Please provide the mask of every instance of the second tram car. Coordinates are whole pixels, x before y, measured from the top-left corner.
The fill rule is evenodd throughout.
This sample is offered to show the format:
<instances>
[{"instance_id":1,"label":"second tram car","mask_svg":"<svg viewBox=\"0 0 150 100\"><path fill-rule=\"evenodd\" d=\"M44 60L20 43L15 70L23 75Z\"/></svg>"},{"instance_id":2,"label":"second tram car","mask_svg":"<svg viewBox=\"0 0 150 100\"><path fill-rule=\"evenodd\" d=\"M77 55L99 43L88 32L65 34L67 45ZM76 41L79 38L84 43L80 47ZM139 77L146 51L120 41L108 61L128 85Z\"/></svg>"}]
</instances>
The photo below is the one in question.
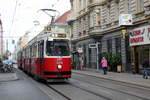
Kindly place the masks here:
<instances>
[{"instance_id":1,"label":"second tram car","mask_svg":"<svg viewBox=\"0 0 150 100\"><path fill-rule=\"evenodd\" d=\"M19 68L23 70L27 73L32 75L37 79L44 79L48 81L60 80L65 79L71 78L71 60L69 43L69 39L66 38L66 34L58 34L54 33L56 34L42 34L37 36L28 43L23 49L18 52L18 64Z\"/></svg>"}]
</instances>

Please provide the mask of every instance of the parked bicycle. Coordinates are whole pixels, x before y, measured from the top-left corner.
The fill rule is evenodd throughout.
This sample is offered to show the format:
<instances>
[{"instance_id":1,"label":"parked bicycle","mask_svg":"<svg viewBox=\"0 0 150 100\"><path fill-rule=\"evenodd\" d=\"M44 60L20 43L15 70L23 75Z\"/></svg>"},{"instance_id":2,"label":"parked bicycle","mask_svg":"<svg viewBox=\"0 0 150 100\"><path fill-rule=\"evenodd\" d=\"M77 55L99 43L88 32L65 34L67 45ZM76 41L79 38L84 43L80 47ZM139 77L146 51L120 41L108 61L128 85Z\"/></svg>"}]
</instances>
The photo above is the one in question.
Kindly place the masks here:
<instances>
[{"instance_id":1,"label":"parked bicycle","mask_svg":"<svg viewBox=\"0 0 150 100\"><path fill-rule=\"evenodd\" d=\"M3 73L8 73L16 71L15 70L14 66L13 68L13 62L12 64L9 60L5 60L2 62L1 60L0 65L0 72Z\"/></svg>"}]
</instances>

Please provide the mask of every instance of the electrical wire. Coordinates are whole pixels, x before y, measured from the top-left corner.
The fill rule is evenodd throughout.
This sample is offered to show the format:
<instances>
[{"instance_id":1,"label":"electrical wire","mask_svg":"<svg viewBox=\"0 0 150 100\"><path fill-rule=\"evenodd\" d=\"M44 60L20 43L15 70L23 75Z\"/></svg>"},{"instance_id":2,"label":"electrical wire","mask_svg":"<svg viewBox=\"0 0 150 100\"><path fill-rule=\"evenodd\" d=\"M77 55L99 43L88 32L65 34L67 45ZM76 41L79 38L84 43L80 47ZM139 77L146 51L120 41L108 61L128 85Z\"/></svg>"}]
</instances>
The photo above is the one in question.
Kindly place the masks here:
<instances>
[{"instance_id":1,"label":"electrical wire","mask_svg":"<svg viewBox=\"0 0 150 100\"><path fill-rule=\"evenodd\" d=\"M14 9L12 21L10 31L9 33L11 34L12 29L15 17L17 9L18 0L16 0L15 8Z\"/></svg>"}]
</instances>

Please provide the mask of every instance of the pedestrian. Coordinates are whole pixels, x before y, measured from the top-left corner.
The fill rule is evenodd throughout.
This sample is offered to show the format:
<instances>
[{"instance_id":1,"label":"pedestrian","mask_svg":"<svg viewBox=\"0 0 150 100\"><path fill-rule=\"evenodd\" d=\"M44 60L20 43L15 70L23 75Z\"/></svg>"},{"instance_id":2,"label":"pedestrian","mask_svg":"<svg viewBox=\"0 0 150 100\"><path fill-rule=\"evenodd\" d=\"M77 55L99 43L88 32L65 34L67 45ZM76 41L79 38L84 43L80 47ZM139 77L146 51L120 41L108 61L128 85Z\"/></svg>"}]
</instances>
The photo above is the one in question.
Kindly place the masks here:
<instances>
[{"instance_id":1,"label":"pedestrian","mask_svg":"<svg viewBox=\"0 0 150 100\"><path fill-rule=\"evenodd\" d=\"M83 70L84 63L82 55L80 58L80 69Z\"/></svg>"},{"instance_id":2,"label":"pedestrian","mask_svg":"<svg viewBox=\"0 0 150 100\"><path fill-rule=\"evenodd\" d=\"M0 72L4 71L3 70L3 63L0 57Z\"/></svg>"},{"instance_id":3,"label":"pedestrian","mask_svg":"<svg viewBox=\"0 0 150 100\"><path fill-rule=\"evenodd\" d=\"M143 62L142 66L143 68L143 77L144 79L148 79L148 72L147 68L149 67L149 62L146 58Z\"/></svg>"},{"instance_id":4,"label":"pedestrian","mask_svg":"<svg viewBox=\"0 0 150 100\"><path fill-rule=\"evenodd\" d=\"M108 74L107 73L108 64L107 63L107 59L104 57L102 57L101 64L102 70L103 68L104 75Z\"/></svg>"},{"instance_id":5,"label":"pedestrian","mask_svg":"<svg viewBox=\"0 0 150 100\"><path fill-rule=\"evenodd\" d=\"M3 67L3 63L0 57L0 67Z\"/></svg>"}]
</instances>

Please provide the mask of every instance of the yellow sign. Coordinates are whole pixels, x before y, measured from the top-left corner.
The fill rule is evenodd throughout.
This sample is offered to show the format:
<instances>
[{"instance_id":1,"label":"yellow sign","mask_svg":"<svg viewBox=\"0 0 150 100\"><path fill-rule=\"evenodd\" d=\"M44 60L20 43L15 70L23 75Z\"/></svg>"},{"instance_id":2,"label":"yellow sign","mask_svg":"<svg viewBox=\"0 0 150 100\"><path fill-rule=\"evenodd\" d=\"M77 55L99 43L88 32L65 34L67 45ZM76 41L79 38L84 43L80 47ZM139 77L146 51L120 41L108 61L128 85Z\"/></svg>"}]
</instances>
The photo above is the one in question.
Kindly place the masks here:
<instances>
[{"instance_id":1,"label":"yellow sign","mask_svg":"<svg viewBox=\"0 0 150 100\"><path fill-rule=\"evenodd\" d=\"M51 27L49 25L47 28L48 31L51 31Z\"/></svg>"},{"instance_id":2,"label":"yellow sign","mask_svg":"<svg viewBox=\"0 0 150 100\"><path fill-rule=\"evenodd\" d=\"M122 29L121 31L122 35L122 37L124 40L127 32L127 30L126 29Z\"/></svg>"},{"instance_id":3,"label":"yellow sign","mask_svg":"<svg viewBox=\"0 0 150 100\"><path fill-rule=\"evenodd\" d=\"M45 30L50 31L51 31L51 27L50 26L46 26L45 29Z\"/></svg>"},{"instance_id":4,"label":"yellow sign","mask_svg":"<svg viewBox=\"0 0 150 100\"><path fill-rule=\"evenodd\" d=\"M126 34L127 32L127 30L125 29L123 29L121 30L122 34Z\"/></svg>"}]
</instances>

